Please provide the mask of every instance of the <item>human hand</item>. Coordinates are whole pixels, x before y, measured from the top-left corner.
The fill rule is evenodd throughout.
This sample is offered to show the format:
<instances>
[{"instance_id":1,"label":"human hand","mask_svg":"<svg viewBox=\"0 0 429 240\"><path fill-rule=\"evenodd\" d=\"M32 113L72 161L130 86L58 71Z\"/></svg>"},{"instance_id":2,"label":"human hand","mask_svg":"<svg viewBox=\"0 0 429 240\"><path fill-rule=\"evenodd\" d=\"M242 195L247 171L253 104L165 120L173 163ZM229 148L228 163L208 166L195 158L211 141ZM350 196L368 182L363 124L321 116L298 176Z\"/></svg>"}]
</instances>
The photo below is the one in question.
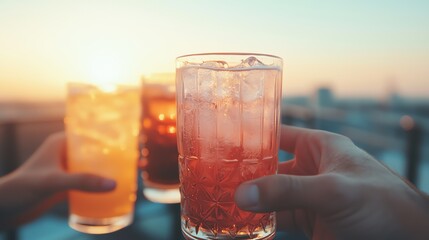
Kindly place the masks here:
<instances>
[{"instance_id":1,"label":"human hand","mask_svg":"<svg viewBox=\"0 0 429 240\"><path fill-rule=\"evenodd\" d=\"M66 198L66 190L72 189L91 192L103 192L113 190L116 186L116 181L85 173L68 173L65 171L66 167L66 148L65 144L66 140L64 133L57 133L48 137L44 142L28 160L16 170L0 179L0 226L15 225L25 222L37 216L56 203Z\"/></svg>"},{"instance_id":2,"label":"human hand","mask_svg":"<svg viewBox=\"0 0 429 240\"><path fill-rule=\"evenodd\" d=\"M236 190L235 199L239 207L245 210L256 212L278 211L278 227L285 229L298 229L304 231L312 240L329 239L429 239L429 201L427 197L398 175L352 143L347 137L322 131L304 129L286 126L282 126L280 148L294 154L294 159L279 165L279 174L262 178L244 183Z\"/></svg>"}]
</instances>

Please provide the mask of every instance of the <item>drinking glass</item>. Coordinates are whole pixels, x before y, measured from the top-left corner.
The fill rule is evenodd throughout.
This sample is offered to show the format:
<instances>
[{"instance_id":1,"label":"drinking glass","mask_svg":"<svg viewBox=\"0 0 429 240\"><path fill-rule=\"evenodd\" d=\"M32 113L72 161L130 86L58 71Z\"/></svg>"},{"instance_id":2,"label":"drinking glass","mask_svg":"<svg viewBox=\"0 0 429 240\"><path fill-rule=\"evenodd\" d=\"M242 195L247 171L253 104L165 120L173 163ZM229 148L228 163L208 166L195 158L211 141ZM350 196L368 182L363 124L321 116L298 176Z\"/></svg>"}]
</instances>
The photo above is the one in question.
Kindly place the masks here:
<instances>
[{"instance_id":1,"label":"drinking glass","mask_svg":"<svg viewBox=\"0 0 429 240\"><path fill-rule=\"evenodd\" d=\"M264 176L276 174L277 168L279 141L279 125L282 71L282 59L273 55L242 53L213 53L180 56L176 59L177 121L181 201L181 226L183 234L187 239L272 239L275 234L276 225L274 212L262 213L255 213L244 211L238 208L234 201L234 192L241 183Z\"/></svg>"},{"instance_id":2,"label":"drinking glass","mask_svg":"<svg viewBox=\"0 0 429 240\"><path fill-rule=\"evenodd\" d=\"M142 78L142 95L141 100L142 112L140 142L140 167L142 171L143 186L143 194L150 201L162 203L180 203L179 180L177 143L176 132L176 108L175 85L175 73L156 73Z\"/></svg>"},{"instance_id":3,"label":"drinking glass","mask_svg":"<svg viewBox=\"0 0 429 240\"><path fill-rule=\"evenodd\" d=\"M137 178L138 141L140 109L139 102L140 91L137 87L115 86L110 86L103 88L94 85L82 83L70 83L68 87L67 108L65 121L67 137L68 171L72 173L78 173L82 172L95 174L116 180L117 185L114 191L102 193L90 193L74 190L69 192L69 204L70 208L69 225L74 229L82 232L98 234L116 231L130 224L133 220L134 203L136 199Z\"/></svg>"}]
</instances>

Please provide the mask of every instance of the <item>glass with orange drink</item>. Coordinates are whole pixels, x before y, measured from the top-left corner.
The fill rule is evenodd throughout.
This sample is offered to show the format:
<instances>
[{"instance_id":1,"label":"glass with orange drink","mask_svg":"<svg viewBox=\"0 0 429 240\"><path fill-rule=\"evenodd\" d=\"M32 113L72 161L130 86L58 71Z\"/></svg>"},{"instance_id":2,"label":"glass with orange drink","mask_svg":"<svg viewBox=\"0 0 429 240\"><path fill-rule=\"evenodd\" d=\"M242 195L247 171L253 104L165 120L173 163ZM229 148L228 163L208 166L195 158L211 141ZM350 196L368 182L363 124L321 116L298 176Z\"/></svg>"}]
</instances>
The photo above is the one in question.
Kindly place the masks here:
<instances>
[{"instance_id":1,"label":"glass with orange drink","mask_svg":"<svg viewBox=\"0 0 429 240\"><path fill-rule=\"evenodd\" d=\"M87 193L79 191L70 191L69 196L70 213L69 220L69 225L80 232L99 234L112 232L120 229L130 224L133 219L134 204L136 199L137 178L138 140L140 108L139 98L140 94L139 89L135 87L118 86L107 88L100 88L91 84L70 83L68 87L67 109L65 121L67 137L68 171L72 173L82 172L95 174L113 179L118 183L114 191L105 193Z\"/></svg>"}]
</instances>

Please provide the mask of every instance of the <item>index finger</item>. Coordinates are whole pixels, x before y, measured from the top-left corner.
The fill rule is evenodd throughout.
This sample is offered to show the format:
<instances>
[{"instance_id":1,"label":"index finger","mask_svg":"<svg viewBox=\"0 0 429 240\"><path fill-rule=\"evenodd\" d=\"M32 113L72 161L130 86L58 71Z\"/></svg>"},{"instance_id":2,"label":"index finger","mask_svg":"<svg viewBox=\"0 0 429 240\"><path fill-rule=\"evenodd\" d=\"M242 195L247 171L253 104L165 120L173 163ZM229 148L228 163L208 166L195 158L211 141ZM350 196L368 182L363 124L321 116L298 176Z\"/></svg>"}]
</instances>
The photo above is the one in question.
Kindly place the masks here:
<instances>
[{"instance_id":1,"label":"index finger","mask_svg":"<svg viewBox=\"0 0 429 240\"><path fill-rule=\"evenodd\" d=\"M294 153L299 141L309 134L311 130L306 129L302 128L289 126L285 125L281 125L280 147L280 149L284 150L290 153Z\"/></svg>"}]
</instances>

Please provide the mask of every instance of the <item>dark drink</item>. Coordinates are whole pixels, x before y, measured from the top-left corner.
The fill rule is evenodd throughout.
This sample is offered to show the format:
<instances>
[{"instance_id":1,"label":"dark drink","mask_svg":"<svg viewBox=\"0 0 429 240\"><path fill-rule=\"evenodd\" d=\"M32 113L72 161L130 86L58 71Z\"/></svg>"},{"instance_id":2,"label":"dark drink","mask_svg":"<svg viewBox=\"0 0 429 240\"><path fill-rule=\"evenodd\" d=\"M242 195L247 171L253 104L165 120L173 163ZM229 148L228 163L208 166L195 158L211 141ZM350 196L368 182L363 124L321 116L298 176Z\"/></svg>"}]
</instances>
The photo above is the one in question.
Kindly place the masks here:
<instances>
[{"instance_id":1,"label":"dark drink","mask_svg":"<svg viewBox=\"0 0 429 240\"><path fill-rule=\"evenodd\" d=\"M177 144L176 135L176 103L174 90L172 92L169 84L151 84L143 82L141 132L140 138L141 146L141 160L140 164L144 186L143 192L146 198L154 202L171 203L175 203L180 201L180 195L178 191L179 181Z\"/></svg>"}]
</instances>

